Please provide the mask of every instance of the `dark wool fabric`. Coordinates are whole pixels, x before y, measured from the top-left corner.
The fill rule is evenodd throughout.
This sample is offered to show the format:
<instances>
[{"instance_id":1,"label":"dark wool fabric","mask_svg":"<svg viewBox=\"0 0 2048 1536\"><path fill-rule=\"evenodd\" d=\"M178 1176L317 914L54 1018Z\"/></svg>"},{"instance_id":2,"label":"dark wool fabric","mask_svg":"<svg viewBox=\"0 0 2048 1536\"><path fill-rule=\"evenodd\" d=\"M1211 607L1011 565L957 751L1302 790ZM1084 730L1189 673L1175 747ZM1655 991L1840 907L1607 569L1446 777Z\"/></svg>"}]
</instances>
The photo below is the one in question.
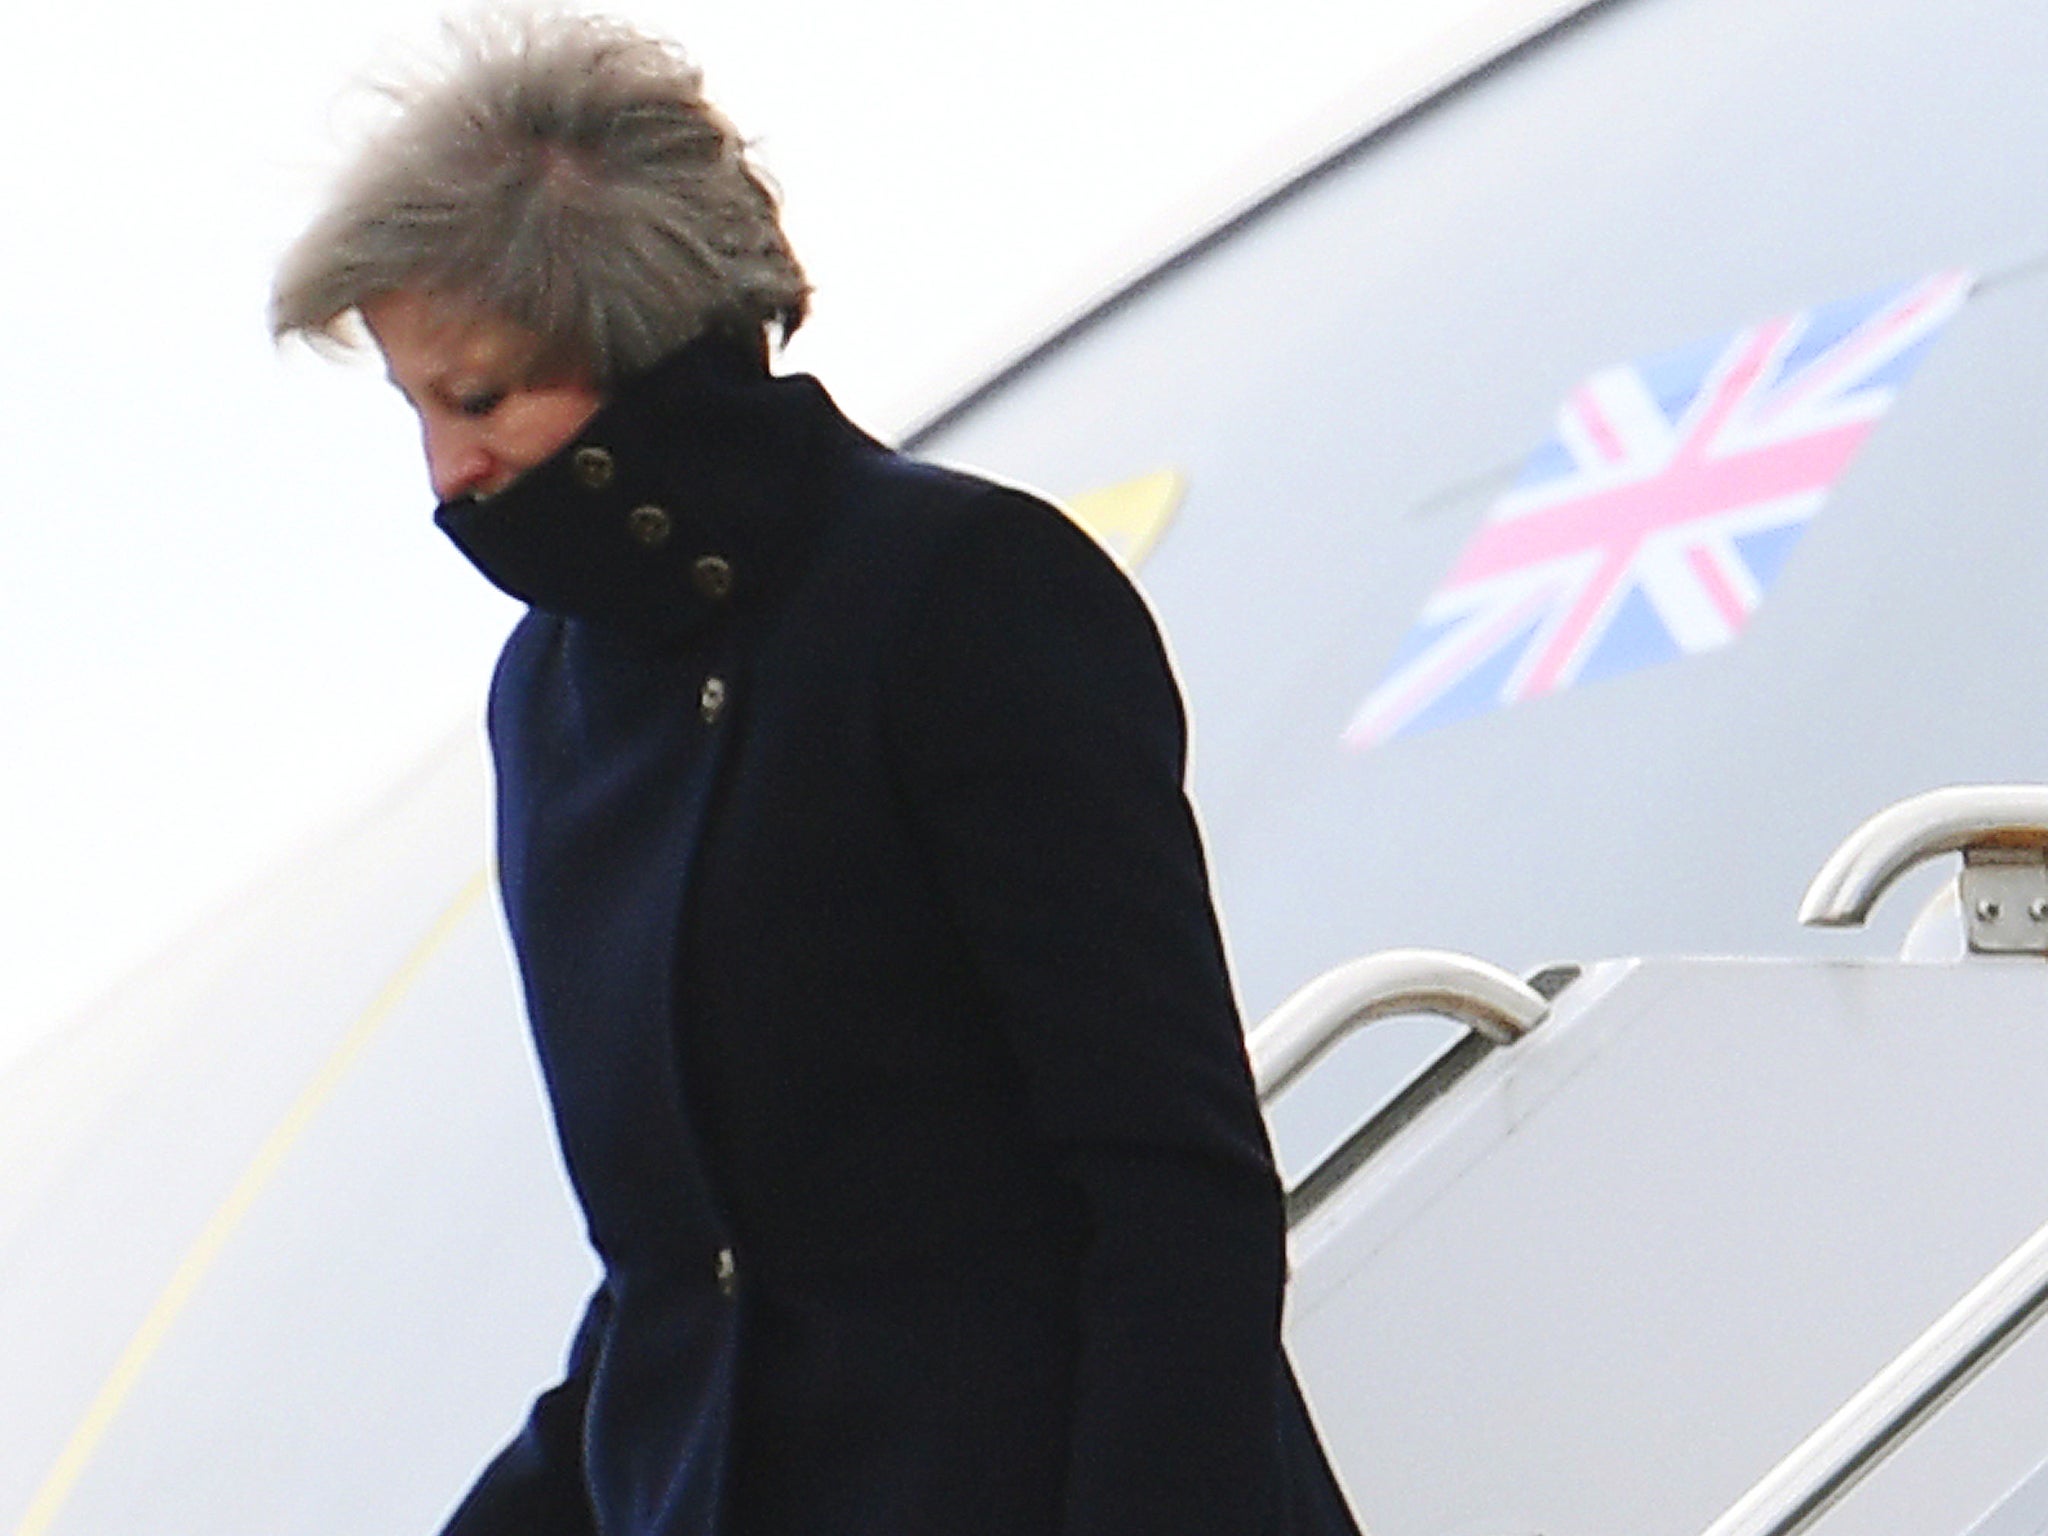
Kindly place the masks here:
<instances>
[{"instance_id":1,"label":"dark wool fabric","mask_svg":"<svg viewBox=\"0 0 2048 1536\"><path fill-rule=\"evenodd\" d=\"M1170 671L1145 606L1111 562L1059 513L1031 496L897 457L849 426L809 378L771 378L741 352L700 342L627 389L564 451L497 497L444 506L439 521L489 577L533 606L506 646L491 694L503 894L564 1155L604 1269L567 1368L447 1527L456 1536L1332 1536L1352 1532L1279 1345L1283 1219L1183 784L1184 726Z\"/></svg>"}]
</instances>

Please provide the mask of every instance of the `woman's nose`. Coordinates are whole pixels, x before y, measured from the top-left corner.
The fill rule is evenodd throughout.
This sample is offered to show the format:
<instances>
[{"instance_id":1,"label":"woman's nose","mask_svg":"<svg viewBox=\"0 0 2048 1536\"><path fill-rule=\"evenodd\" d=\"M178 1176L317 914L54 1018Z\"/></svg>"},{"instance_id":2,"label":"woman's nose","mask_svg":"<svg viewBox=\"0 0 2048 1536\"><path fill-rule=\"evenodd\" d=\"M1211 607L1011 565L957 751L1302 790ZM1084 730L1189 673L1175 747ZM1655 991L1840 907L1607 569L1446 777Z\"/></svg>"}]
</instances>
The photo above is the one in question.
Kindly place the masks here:
<instances>
[{"instance_id":1,"label":"woman's nose","mask_svg":"<svg viewBox=\"0 0 2048 1536\"><path fill-rule=\"evenodd\" d=\"M486 447L471 433L458 426L426 423L423 430L424 446L430 481L437 500L447 501L489 489L495 463Z\"/></svg>"}]
</instances>

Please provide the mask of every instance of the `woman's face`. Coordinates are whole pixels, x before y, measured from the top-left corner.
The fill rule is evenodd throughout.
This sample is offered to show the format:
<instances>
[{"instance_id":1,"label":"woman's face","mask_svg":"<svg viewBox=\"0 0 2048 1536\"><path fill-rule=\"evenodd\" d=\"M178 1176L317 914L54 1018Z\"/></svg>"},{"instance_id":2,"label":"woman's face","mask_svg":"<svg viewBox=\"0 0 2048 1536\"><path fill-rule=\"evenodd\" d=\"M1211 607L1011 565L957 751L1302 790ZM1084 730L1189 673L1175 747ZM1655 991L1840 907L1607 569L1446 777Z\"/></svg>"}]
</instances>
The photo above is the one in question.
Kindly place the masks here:
<instances>
[{"instance_id":1,"label":"woman's face","mask_svg":"<svg viewBox=\"0 0 2048 1536\"><path fill-rule=\"evenodd\" d=\"M492 495L572 441L603 402L591 385L576 380L535 383L527 375L536 348L531 334L509 321L462 311L429 296L400 290L363 303L360 313L386 361L388 376L418 414L431 486L439 500Z\"/></svg>"}]
</instances>

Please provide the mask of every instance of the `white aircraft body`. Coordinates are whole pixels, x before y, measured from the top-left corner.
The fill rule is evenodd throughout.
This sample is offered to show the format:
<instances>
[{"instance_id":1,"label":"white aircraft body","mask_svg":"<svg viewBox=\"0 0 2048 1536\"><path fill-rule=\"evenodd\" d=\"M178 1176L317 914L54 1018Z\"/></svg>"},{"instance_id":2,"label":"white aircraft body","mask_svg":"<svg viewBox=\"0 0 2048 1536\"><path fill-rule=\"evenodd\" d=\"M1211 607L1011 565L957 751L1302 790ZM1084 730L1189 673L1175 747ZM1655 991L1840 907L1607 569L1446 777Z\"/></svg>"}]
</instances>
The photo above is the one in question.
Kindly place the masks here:
<instances>
[{"instance_id":1,"label":"white aircraft body","mask_svg":"<svg viewBox=\"0 0 2048 1536\"><path fill-rule=\"evenodd\" d=\"M1289 1339L1350 1499L1375 1536L2044 1536L2048 1522L2048 910L2048 732L2021 704L2048 583L2048 10L2017 0L1609 0L1564 7L1509 49L1496 41L1005 368L913 436L914 448L1058 495L1133 566L1173 644L1195 723L1194 788L1294 1214ZM430 1531L552 1374L593 1272L557 1165L488 883L481 747L468 726L380 808L0 1078L0 1533Z\"/></svg>"}]
</instances>

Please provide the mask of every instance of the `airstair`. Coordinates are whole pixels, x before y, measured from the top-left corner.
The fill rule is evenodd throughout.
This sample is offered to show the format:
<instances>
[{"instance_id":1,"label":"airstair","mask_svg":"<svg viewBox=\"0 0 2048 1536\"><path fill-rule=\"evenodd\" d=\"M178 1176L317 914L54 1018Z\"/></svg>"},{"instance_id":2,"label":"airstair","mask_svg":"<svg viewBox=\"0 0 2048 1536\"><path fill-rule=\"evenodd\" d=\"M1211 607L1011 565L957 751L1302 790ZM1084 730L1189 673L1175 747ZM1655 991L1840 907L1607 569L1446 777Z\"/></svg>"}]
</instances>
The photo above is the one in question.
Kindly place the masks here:
<instances>
[{"instance_id":1,"label":"airstair","mask_svg":"<svg viewBox=\"0 0 2048 1536\"><path fill-rule=\"evenodd\" d=\"M1524 981L1476 960L1432 951L1394 951L1343 966L1300 991L1256 1029L1251 1047L1263 1097L1275 1105L1349 1034L1383 1019L1434 1013L1462 1025L1460 1034L1370 1120L1294 1179L1289 1341L1353 1505L1379 1536L2042 1536L2048 1520L2048 1239L2048 789L1993 787L1937 791L1897 806L1858 829L1815 879L1800 915L1809 925L1858 926L1901 873L1942 853L1960 853L1961 869L1914 923L1901 961L1634 959L1547 969Z\"/></svg>"}]
</instances>

